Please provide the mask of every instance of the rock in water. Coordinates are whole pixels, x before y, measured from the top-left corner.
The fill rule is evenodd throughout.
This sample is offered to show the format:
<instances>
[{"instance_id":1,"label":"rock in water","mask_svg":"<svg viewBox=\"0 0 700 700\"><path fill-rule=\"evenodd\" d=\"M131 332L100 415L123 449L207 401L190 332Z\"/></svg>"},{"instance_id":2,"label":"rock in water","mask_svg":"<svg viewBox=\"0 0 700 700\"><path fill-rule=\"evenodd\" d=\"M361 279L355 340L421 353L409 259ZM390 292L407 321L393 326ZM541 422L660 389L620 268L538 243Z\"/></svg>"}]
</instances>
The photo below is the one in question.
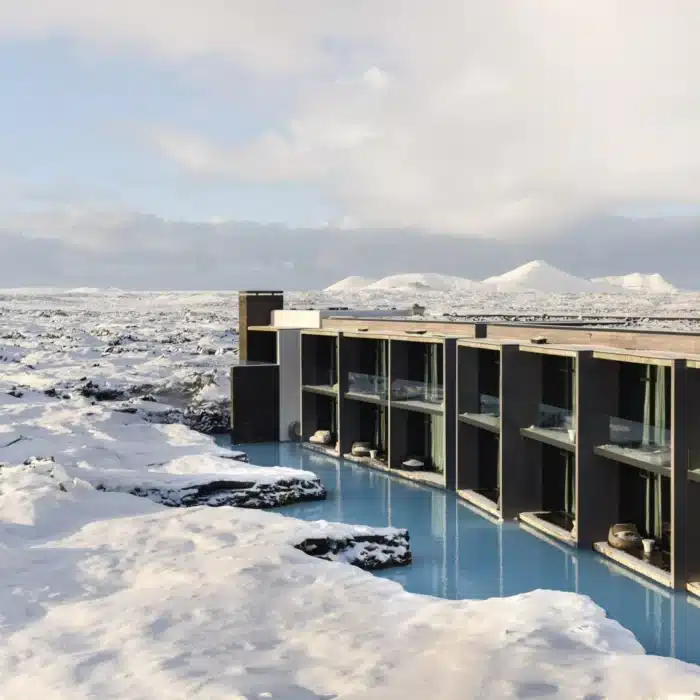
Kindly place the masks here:
<instances>
[{"instance_id":1,"label":"rock in water","mask_svg":"<svg viewBox=\"0 0 700 700\"><path fill-rule=\"evenodd\" d=\"M308 555L330 561L338 561L351 564L366 570L378 570L398 566L406 566L412 562L408 530L391 528L378 531L374 534L360 534L336 537L331 536L320 538L309 538L294 546Z\"/></svg>"}]
</instances>

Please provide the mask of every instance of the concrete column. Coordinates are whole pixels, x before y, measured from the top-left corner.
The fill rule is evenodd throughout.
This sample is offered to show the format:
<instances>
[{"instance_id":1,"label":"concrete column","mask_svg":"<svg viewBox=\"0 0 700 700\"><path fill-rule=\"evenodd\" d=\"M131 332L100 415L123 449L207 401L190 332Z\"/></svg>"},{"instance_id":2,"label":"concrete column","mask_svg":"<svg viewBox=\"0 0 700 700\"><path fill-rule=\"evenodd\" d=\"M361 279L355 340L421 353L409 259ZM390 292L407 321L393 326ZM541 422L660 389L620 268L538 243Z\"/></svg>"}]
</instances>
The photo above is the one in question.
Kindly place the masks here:
<instances>
[{"instance_id":1,"label":"concrete column","mask_svg":"<svg viewBox=\"0 0 700 700\"><path fill-rule=\"evenodd\" d=\"M395 416L394 413L401 413L392 409L391 388L392 383L395 378L405 373L407 362L407 357L405 351L405 343L391 339L388 342L389 359L388 364L388 402L389 406L388 413L388 463L391 468L395 468L400 465L403 446L406 442L405 423L400 420L400 415Z\"/></svg>"},{"instance_id":2,"label":"concrete column","mask_svg":"<svg viewBox=\"0 0 700 700\"><path fill-rule=\"evenodd\" d=\"M344 333L338 333L336 340L338 383L337 417L339 446L341 455L349 453L352 447L353 436L356 432L355 428L351 423L356 415L347 409L348 400L344 397L348 390L349 376L349 367L351 367L353 349L351 339L345 338Z\"/></svg>"},{"instance_id":3,"label":"concrete column","mask_svg":"<svg viewBox=\"0 0 700 700\"><path fill-rule=\"evenodd\" d=\"M609 527L617 521L619 494L618 470L615 463L603 457L597 456L594 451L595 447L609 442L610 417L618 414L618 387L619 363L611 361L594 359L591 352L578 352L575 380L577 404L575 408L576 452L576 510L577 542L580 547L591 547L595 541L607 541Z\"/></svg>"},{"instance_id":4,"label":"concrete column","mask_svg":"<svg viewBox=\"0 0 700 700\"><path fill-rule=\"evenodd\" d=\"M504 519L514 519L519 513L537 510L541 507L541 446L535 441L523 438L520 433L521 428L529 427L536 420L541 394L541 355L522 351L515 345L502 347L500 370L500 409L501 417L500 434L501 514Z\"/></svg>"},{"instance_id":5,"label":"concrete column","mask_svg":"<svg viewBox=\"0 0 700 700\"><path fill-rule=\"evenodd\" d=\"M672 466L671 487L671 553L672 557L671 568L672 585L674 589L684 589L687 583L688 569L688 547L689 543L688 532L688 459L689 447L688 443L687 382L687 369L685 360L674 360L671 366L671 453Z\"/></svg>"},{"instance_id":6,"label":"concrete column","mask_svg":"<svg viewBox=\"0 0 700 700\"><path fill-rule=\"evenodd\" d=\"M301 335L298 329L284 329L276 332L277 340L277 353L279 368L279 440L282 442L290 440L289 433L289 427L292 423L301 421Z\"/></svg>"},{"instance_id":7,"label":"concrete column","mask_svg":"<svg viewBox=\"0 0 700 700\"><path fill-rule=\"evenodd\" d=\"M444 440L445 488L454 491L457 487L457 343L456 339L445 338L443 349L443 376L444 398Z\"/></svg>"},{"instance_id":8,"label":"concrete column","mask_svg":"<svg viewBox=\"0 0 700 700\"><path fill-rule=\"evenodd\" d=\"M459 413L477 413L479 409L478 370L478 349L466 346L457 346L457 382L458 388L457 407L455 419L457 424L456 489L476 489L478 485L478 433L476 428L460 422L458 417Z\"/></svg>"},{"instance_id":9,"label":"concrete column","mask_svg":"<svg viewBox=\"0 0 700 700\"><path fill-rule=\"evenodd\" d=\"M688 470L700 470L700 369L688 368L686 372L686 436L688 443ZM687 557L688 579L694 581L700 581L700 482L688 480L688 485L686 530L687 528Z\"/></svg>"},{"instance_id":10,"label":"concrete column","mask_svg":"<svg viewBox=\"0 0 700 700\"><path fill-rule=\"evenodd\" d=\"M459 413L479 413L479 349L465 346L460 346L457 350L457 368L458 398L457 409Z\"/></svg>"}]
</instances>

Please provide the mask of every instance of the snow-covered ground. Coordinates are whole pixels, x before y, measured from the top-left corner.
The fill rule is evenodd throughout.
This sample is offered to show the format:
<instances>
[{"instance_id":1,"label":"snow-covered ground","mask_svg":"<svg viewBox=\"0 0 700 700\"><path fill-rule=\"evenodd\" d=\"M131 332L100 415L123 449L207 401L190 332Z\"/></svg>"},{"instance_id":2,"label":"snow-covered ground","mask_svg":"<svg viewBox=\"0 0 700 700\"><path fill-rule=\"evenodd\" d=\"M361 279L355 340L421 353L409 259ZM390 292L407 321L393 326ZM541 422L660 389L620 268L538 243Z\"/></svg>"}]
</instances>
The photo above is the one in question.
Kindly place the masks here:
<instances>
[{"instance_id":1,"label":"snow-covered ground","mask_svg":"<svg viewBox=\"0 0 700 700\"><path fill-rule=\"evenodd\" d=\"M359 540L372 531L325 523L303 523L278 514L231 507L168 508L150 498L97 489L134 482L143 485L215 476L264 481L291 474L244 465L210 439L178 423L158 424L142 410L142 403L180 407L225 400L227 366L236 358L236 294L144 294L82 290L68 295L51 290L41 293L0 293L0 492L0 626L0 698L33 700L189 698L198 700L272 698L292 700L443 698L557 698L668 699L700 694L700 669L674 660L646 656L633 637L584 596L548 591L489 601L448 601L407 594L397 585L347 565L348 552L321 562L296 548L304 541L333 537ZM454 310L455 296L429 297L429 311ZM294 295L289 301L303 307L317 295ZM522 302L551 312L552 299Z\"/></svg>"}]
</instances>

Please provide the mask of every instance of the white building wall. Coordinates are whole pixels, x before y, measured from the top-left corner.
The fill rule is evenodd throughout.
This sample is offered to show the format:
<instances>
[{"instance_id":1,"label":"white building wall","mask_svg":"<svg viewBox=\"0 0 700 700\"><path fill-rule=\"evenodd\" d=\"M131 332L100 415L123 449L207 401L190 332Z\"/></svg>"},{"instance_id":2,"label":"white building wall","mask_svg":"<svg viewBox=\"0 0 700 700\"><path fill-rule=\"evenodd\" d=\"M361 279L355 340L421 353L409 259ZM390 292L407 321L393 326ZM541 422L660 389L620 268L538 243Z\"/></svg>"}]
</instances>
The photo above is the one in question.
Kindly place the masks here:
<instances>
[{"instance_id":1,"label":"white building wall","mask_svg":"<svg viewBox=\"0 0 700 700\"><path fill-rule=\"evenodd\" d=\"M277 332L279 371L279 438L281 442L289 441L289 426L292 422L301 420L301 337L299 330L291 329L284 329Z\"/></svg>"},{"instance_id":2,"label":"white building wall","mask_svg":"<svg viewBox=\"0 0 700 700\"><path fill-rule=\"evenodd\" d=\"M402 318L414 315L413 309L379 310L333 310L329 309L313 310L300 310L285 309L272 311L271 325L277 328L290 328L317 329L321 328L322 319L331 317L350 318Z\"/></svg>"},{"instance_id":3,"label":"white building wall","mask_svg":"<svg viewBox=\"0 0 700 700\"><path fill-rule=\"evenodd\" d=\"M321 312L317 310L286 310L276 310L272 312L272 326L279 328L300 328L317 329L321 327Z\"/></svg>"}]
</instances>

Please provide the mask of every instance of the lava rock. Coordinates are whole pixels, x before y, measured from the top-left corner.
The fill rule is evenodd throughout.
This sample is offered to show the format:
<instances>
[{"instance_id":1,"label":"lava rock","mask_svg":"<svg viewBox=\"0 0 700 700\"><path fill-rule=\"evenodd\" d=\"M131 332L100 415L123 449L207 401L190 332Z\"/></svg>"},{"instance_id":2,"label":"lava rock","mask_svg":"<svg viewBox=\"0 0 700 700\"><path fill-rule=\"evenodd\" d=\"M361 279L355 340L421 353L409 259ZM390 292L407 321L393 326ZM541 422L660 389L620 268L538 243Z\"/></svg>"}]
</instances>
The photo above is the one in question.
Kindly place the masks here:
<instances>
[{"instance_id":1,"label":"lava rock","mask_svg":"<svg viewBox=\"0 0 700 700\"><path fill-rule=\"evenodd\" d=\"M412 554L410 550L410 537L407 529L394 529L384 533L356 535L345 537L308 538L294 547L311 556L329 561L342 561L366 570L379 570L399 566L405 566L412 563Z\"/></svg>"},{"instance_id":2,"label":"lava rock","mask_svg":"<svg viewBox=\"0 0 700 700\"><path fill-rule=\"evenodd\" d=\"M214 507L229 506L256 509L267 509L306 501L323 500L327 497L327 491L318 478L308 480L288 479L269 484L261 484L253 482L232 481L224 478L179 488L168 486L127 486L111 487L97 483L96 488L103 491L116 491L147 498L159 504L171 507L183 507L206 506Z\"/></svg>"},{"instance_id":3,"label":"lava rock","mask_svg":"<svg viewBox=\"0 0 700 700\"><path fill-rule=\"evenodd\" d=\"M80 390L81 395L86 398L92 398L96 401L114 401L126 399L124 392L116 389L111 389L101 388L89 380Z\"/></svg>"}]
</instances>

